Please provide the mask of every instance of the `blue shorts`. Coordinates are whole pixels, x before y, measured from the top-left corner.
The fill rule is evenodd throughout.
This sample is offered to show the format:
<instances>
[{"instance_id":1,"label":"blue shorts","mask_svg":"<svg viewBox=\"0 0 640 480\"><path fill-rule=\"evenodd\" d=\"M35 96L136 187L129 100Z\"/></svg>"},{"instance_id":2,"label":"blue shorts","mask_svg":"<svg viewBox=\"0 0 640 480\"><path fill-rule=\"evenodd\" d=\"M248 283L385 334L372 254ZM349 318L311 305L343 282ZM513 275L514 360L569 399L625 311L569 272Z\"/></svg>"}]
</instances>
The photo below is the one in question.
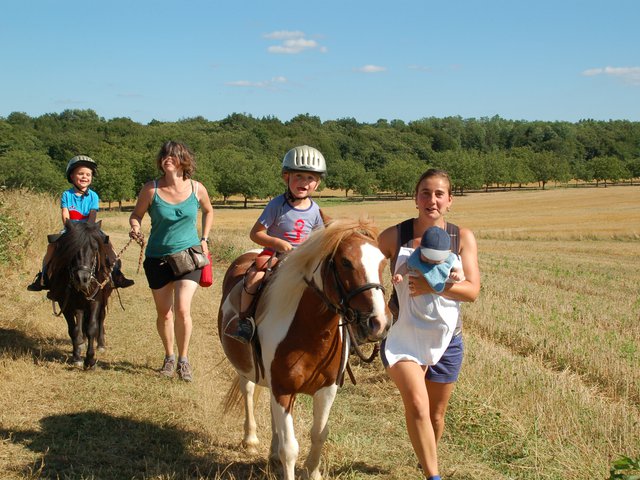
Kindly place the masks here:
<instances>
[{"instance_id":1,"label":"blue shorts","mask_svg":"<svg viewBox=\"0 0 640 480\"><path fill-rule=\"evenodd\" d=\"M425 378L435 383L452 383L457 381L461 368L463 359L464 347L461 332L453 337L449 345L441 358L435 365L427 367ZM384 340L380 348L380 353L383 365L387 368L389 365L384 353Z\"/></svg>"},{"instance_id":2,"label":"blue shorts","mask_svg":"<svg viewBox=\"0 0 640 480\"><path fill-rule=\"evenodd\" d=\"M434 366L428 366L426 374L426 379L436 383L452 383L457 381L461 368L463 359L464 349L462 334L454 336L445 352L439 361Z\"/></svg>"}]
</instances>

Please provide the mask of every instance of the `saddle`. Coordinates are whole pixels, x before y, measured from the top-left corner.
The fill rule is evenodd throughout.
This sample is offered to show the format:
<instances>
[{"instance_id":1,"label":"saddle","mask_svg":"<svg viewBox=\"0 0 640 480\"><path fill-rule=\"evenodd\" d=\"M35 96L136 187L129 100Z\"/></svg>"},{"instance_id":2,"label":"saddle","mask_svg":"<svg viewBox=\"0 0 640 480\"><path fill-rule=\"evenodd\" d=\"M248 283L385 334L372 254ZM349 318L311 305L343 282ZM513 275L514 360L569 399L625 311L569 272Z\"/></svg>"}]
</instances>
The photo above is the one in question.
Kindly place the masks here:
<instances>
[{"instance_id":1,"label":"saddle","mask_svg":"<svg viewBox=\"0 0 640 480\"><path fill-rule=\"evenodd\" d=\"M258 325L255 319L257 308L262 292L270 279L274 272L282 262L286 254L281 254L277 253L273 255L279 260L275 265L271 265L273 256L268 260L264 275L259 284L256 291L253 295L252 300L247 311L241 313L245 318L250 317L254 319L254 324L255 330L251 340L253 359L256 366L255 373L255 383L258 383L261 377L264 378L264 365L262 361L262 356L261 345L257 333ZM249 267L247 271L255 266L255 260ZM245 288L243 284L243 289Z\"/></svg>"},{"instance_id":2,"label":"saddle","mask_svg":"<svg viewBox=\"0 0 640 480\"><path fill-rule=\"evenodd\" d=\"M265 270L265 274L258 285L255 293L253 294L251 303L246 311L240 314L246 318L251 316L255 321L255 316L258 304L264 288L267 285L270 278L281 263L286 257L286 253L275 253L267 262L267 267ZM276 264L272 266L272 260L274 256L279 260ZM255 260L247 270L248 271L255 266ZM254 339L258 337L255 334ZM243 289L245 288L243 284Z\"/></svg>"}]
</instances>

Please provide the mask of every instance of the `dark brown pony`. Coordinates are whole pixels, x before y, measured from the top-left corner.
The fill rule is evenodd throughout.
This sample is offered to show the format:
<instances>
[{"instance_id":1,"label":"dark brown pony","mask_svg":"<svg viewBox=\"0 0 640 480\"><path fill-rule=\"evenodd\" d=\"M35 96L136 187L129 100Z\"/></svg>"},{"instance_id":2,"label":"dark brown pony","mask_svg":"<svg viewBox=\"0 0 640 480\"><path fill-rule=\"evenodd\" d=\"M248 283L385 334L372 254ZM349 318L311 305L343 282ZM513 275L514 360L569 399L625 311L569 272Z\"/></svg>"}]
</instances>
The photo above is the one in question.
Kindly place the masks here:
<instances>
[{"instance_id":1,"label":"dark brown pony","mask_svg":"<svg viewBox=\"0 0 640 480\"><path fill-rule=\"evenodd\" d=\"M327 424L329 413L346 366L351 343L374 342L383 338L391 324L391 315L386 305L381 277L386 261L376 242L378 231L367 221L343 221L331 222L325 229L315 232L300 246L283 260L269 281L257 307L256 316L258 345L245 345L225 335L226 328L235 328L244 272L256 256L256 252L244 254L234 261L225 274L218 320L219 335L224 351L239 375L228 397L233 399L233 388L244 396L245 415L243 446L253 450L258 443L253 408L253 396L256 384L268 387L271 393L272 436L270 457L282 461L285 480L293 480L298 447L293 428L292 414L296 396L301 393L313 396L313 425L311 429L311 448L304 467L309 477L316 480L321 478L319 467L322 446L328 434Z\"/></svg>"},{"instance_id":2,"label":"dark brown pony","mask_svg":"<svg viewBox=\"0 0 640 480\"><path fill-rule=\"evenodd\" d=\"M48 267L50 286L49 298L57 302L67 322L69 335L73 345L73 363L79 366L83 364L81 356L81 348L86 338L87 346L84 362L85 370L94 367L96 360L94 343L97 339L99 349L105 346L104 325L107 302L112 290L111 282L107 281L110 271L107 264L106 245L106 237L100 232L100 223L73 222L67 221L65 225L65 233L57 240L55 253Z\"/></svg>"}]
</instances>

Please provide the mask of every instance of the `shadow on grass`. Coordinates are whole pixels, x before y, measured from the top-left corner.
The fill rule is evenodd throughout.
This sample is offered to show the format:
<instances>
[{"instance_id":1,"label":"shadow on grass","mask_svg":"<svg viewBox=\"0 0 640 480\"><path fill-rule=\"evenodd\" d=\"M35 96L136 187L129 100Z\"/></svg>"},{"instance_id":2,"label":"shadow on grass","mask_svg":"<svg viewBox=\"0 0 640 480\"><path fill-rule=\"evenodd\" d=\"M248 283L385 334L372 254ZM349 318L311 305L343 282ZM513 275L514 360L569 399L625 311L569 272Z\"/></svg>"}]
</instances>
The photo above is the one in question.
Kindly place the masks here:
<instances>
[{"instance_id":1,"label":"shadow on grass","mask_svg":"<svg viewBox=\"0 0 640 480\"><path fill-rule=\"evenodd\" d=\"M72 347L70 339L33 337L26 336L24 332L14 329L0 328L0 353L15 359L23 357L30 357L35 364L50 362L72 364ZM108 361L108 353L97 351L97 369L121 371L133 374L147 374L156 371L145 365L140 365L125 361Z\"/></svg>"},{"instance_id":2,"label":"shadow on grass","mask_svg":"<svg viewBox=\"0 0 640 480\"><path fill-rule=\"evenodd\" d=\"M177 479L192 478L230 478L241 479L274 478L266 473L270 468L263 462L222 463L215 450L223 450L223 446L208 444L206 439L192 432L186 432L170 426L163 427L151 423L113 416L95 411L88 411L79 413L48 416L40 421L41 430L11 431L0 429L0 439L24 446L39 456L38 460L27 465L13 467L16 472L29 478L33 477L51 479L75 478L90 479L159 478Z\"/></svg>"},{"instance_id":3,"label":"shadow on grass","mask_svg":"<svg viewBox=\"0 0 640 480\"><path fill-rule=\"evenodd\" d=\"M71 347L70 340L66 343L58 338L45 339L28 337L24 332L14 329L0 328L0 352L15 358L27 356L31 356L36 363L41 361L54 362L66 362L71 353ZM64 351L66 345L68 352Z\"/></svg>"}]
</instances>

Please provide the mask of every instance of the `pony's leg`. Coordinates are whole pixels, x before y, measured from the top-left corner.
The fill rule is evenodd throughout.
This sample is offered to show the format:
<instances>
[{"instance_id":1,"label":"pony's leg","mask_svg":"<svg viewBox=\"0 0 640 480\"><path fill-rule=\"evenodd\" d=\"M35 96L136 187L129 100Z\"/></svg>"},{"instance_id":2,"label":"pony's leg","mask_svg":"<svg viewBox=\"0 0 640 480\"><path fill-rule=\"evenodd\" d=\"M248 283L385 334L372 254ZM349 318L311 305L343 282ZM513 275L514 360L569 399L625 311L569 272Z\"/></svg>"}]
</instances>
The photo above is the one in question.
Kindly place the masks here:
<instances>
[{"instance_id":1,"label":"pony's leg","mask_svg":"<svg viewBox=\"0 0 640 480\"><path fill-rule=\"evenodd\" d=\"M83 330L87 340L87 348L85 356L84 365L84 369L90 369L94 367L96 363L95 344L99 331L98 319L100 315L100 309L102 306L101 302L91 302L89 310L85 311L84 318Z\"/></svg>"},{"instance_id":2,"label":"pony's leg","mask_svg":"<svg viewBox=\"0 0 640 480\"><path fill-rule=\"evenodd\" d=\"M69 338L71 339L73 352L72 361L75 366L82 366L81 349L82 342L81 321L76 319L82 317L83 311L73 311L65 311L64 316L67 322Z\"/></svg>"},{"instance_id":3,"label":"pony's leg","mask_svg":"<svg viewBox=\"0 0 640 480\"><path fill-rule=\"evenodd\" d=\"M106 308L101 308L100 313L98 319L98 326L99 330L98 335L98 352L102 352L106 350L105 329Z\"/></svg>"},{"instance_id":4,"label":"pony's leg","mask_svg":"<svg viewBox=\"0 0 640 480\"><path fill-rule=\"evenodd\" d=\"M242 443L243 447L251 454L257 453L257 447L259 443L257 435L257 426L254 413L255 401L255 397L254 399L256 384L241 376L239 376L239 389L243 396L245 412L244 431L244 437Z\"/></svg>"},{"instance_id":5,"label":"pony's leg","mask_svg":"<svg viewBox=\"0 0 640 480\"><path fill-rule=\"evenodd\" d=\"M320 471L320 459L323 445L328 435L328 422L329 414L337 392L338 386L333 384L332 386L320 389L313 395L313 424L310 432L311 446L310 450L304 465L305 471L309 479L314 480L320 480L322 477Z\"/></svg>"},{"instance_id":6,"label":"pony's leg","mask_svg":"<svg viewBox=\"0 0 640 480\"><path fill-rule=\"evenodd\" d=\"M272 409L274 405L270 404L271 428L271 434L272 432L271 440L269 456L269 461L273 463L279 462L280 460L278 452L279 447L278 436L275 426L275 423Z\"/></svg>"},{"instance_id":7,"label":"pony's leg","mask_svg":"<svg viewBox=\"0 0 640 480\"><path fill-rule=\"evenodd\" d=\"M283 467L283 476L284 480L294 480L295 476L295 465L299 451L299 445L295 437L293 418L291 414L293 407L295 397L291 396L284 397L282 403L289 406L288 412L279 402L272 392L271 397L271 411L275 429L278 439L278 454Z\"/></svg>"}]
</instances>

